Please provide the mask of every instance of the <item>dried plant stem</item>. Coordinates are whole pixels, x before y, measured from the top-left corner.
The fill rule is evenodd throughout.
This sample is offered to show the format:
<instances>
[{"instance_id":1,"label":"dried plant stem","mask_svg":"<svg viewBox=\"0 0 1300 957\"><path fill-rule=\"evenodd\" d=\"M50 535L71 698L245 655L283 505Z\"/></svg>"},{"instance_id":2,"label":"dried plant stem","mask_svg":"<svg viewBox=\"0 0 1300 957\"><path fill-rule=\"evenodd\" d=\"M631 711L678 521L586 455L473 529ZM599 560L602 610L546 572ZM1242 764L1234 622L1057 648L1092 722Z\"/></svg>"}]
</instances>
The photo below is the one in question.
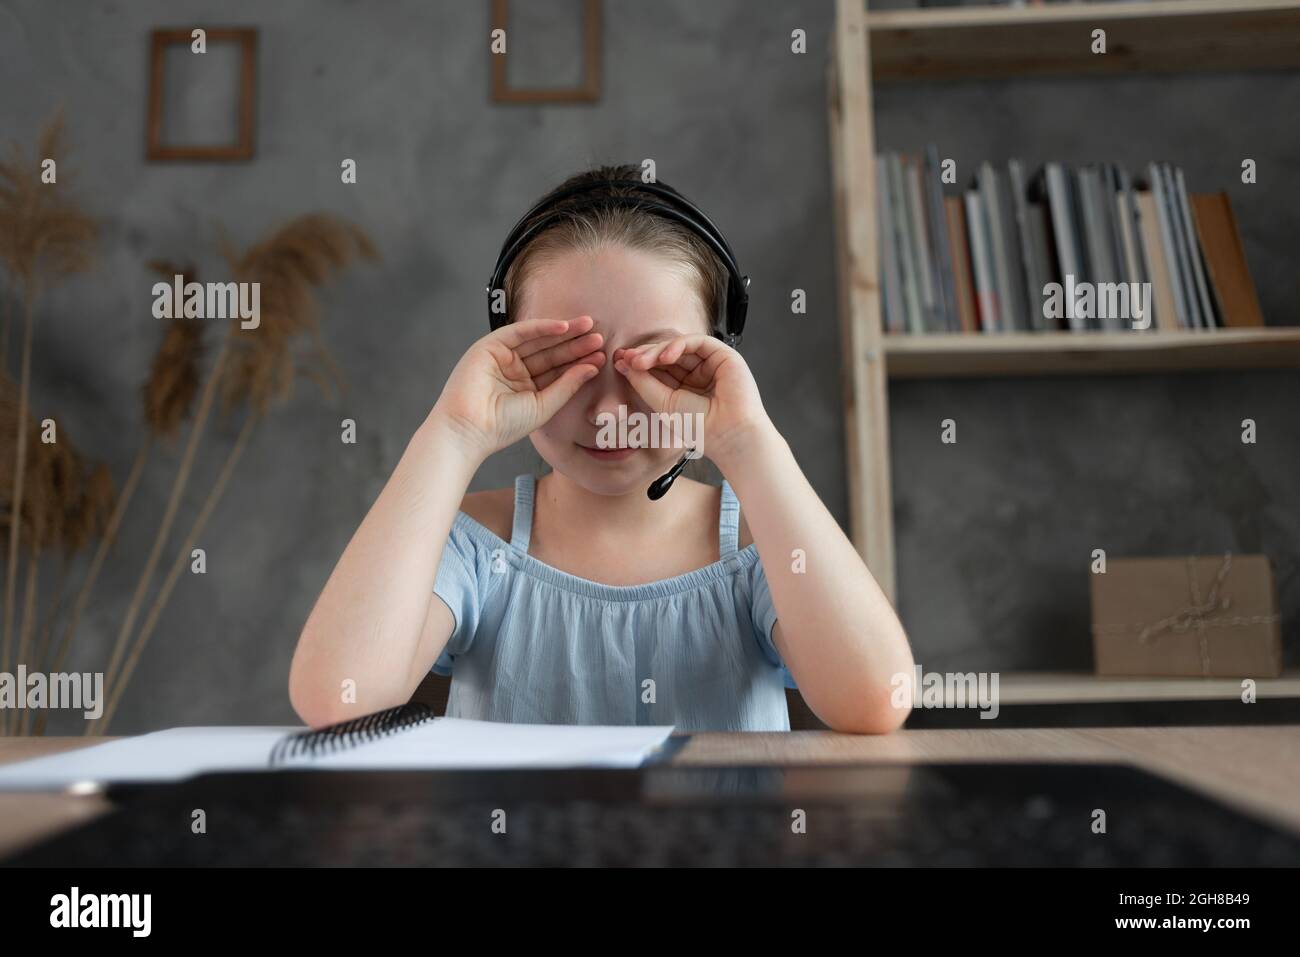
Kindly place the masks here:
<instances>
[{"instance_id":1,"label":"dried plant stem","mask_svg":"<svg viewBox=\"0 0 1300 957\"><path fill-rule=\"evenodd\" d=\"M115 540L128 505L138 485L152 449L152 436L146 433L121 492L116 501L108 523L101 537L78 594L58 649L50 668L52 672L60 671L85 608L93 591L98 575ZM46 711L37 718L33 733L37 735L43 734L46 722Z\"/></svg>"},{"instance_id":2,"label":"dried plant stem","mask_svg":"<svg viewBox=\"0 0 1300 957\"><path fill-rule=\"evenodd\" d=\"M49 650L60 616L64 611L71 559L65 556L59 563L59 571L55 589L55 600L41 628L30 658L30 663L39 670L48 663ZM19 726L19 734L30 734L35 717L32 709L26 709L22 714ZM47 674L55 669L47 669Z\"/></svg>"},{"instance_id":3,"label":"dried plant stem","mask_svg":"<svg viewBox=\"0 0 1300 957\"><path fill-rule=\"evenodd\" d=\"M59 572L55 590L55 599L43 622L31 653L31 663L42 664L48 663L48 657L53 635L57 627L59 617L63 614L67 597L66 591L71 559L65 556L59 563Z\"/></svg>"},{"instance_id":4,"label":"dried plant stem","mask_svg":"<svg viewBox=\"0 0 1300 957\"><path fill-rule=\"evenodd\" d=\"M214 484L203 503L173 562L171 567L143 623L139 634L123 667L120 678L107 693L108 702L101 719L88 725L86 733L104 734L131 677L142 652L156 625L175 585L190 558L190 554L217 504L260 418L256 412L249 412Z\"/></svg>"},{"instance_id":5,"label":"dried plant stem","mask_svg":"<svg viewBox=\"0 0 1300 957\"><path fill-rule=\"evenodd\" d=\"M30 282L24 286L24 342L21 362L20 391L17 430L17 445L15 459L4 611L3 648L0 652L0 670L10 671L14 618L22 518L22 504L26 466L26 450L34 303L34 285Z\"/></svg>"},{"instance_id":6,"label":"dried plant stem","mask_svg":"<svg viewBox=\"0 0 1300 957\"><path fill-rule=\"evenodd\" d=\"M129 636L141 609L147 591L177 512L194 463L201 436L215 398L228 350L227 345L228 339L223 339L202 394L191 425L190 433L157 534L117 637L105 676L105 687L111 687L116 680L117 671Z\"/></svg>"},{"instance_id":7,"label":"dried plant stem","mask_svg":"<svg viewBox=\"0 0 1300 957\"><path fill-rule=\"evenodd\" d=\"M12 323L13 309L10 297L7 293L1 293L0 298L0 306L4 313L3 330L0 334L0 372L7 372L7 366L9 350L10 328Z\"/></svg>"},{"instance_id":8,"label":"dried plant stem","mask_svg":"<svg viewBox=\"0 0 1300 957\"><path fill-rule=\"evenodd\" d=\"M39 567L39 555L37 549L33 549L28 559L24 602L20 630L20 638L16 665L35 664L30 660L31 641L36 613L37 586ZM19 734L23 716L28 713L26 709L14 709L5 714L5 734ZM17 688L17 694L25 696L26 688Z\"/></svg>"}]
</instances>

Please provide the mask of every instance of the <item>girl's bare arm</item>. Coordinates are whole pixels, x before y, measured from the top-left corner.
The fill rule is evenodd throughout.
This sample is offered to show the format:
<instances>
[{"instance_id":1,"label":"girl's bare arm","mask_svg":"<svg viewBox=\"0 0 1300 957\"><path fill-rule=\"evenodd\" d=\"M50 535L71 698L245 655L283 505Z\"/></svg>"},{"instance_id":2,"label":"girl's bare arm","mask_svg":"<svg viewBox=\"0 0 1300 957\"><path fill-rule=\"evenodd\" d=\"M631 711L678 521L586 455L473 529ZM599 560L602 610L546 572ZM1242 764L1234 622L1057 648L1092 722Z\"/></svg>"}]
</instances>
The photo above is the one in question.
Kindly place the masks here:
<instances>
[{"instance_id":1,"label":"girl's bare arm","mask_svg":"<svg viewBox=\"0 0 1300 957\"><path fill-rule=\"evenodd\" d=\"M317 727L406 702L448 642L455 623L450 612L432 589L451 527L472 478L484 459L546 423L605 362L601 335L589 332L593 319L586 315L573 320L536 319L512 323L481 338L458 362L432 411L411 439L399 463L334 568L301 633L290 670L290 702L305 723Z\"/></svg>"},{"instance_id":2,"label":"girl's bare arm","mask_svg":"<svg viewBox=\"0 0 1300 957\"><path fill-rule=\"evenodd\" d=\"M455 622L445 605L433 596L432 585L456 512L481 461L435 409L411 439L399 463L334 568L303 629L290 669L289 690L292 705L305 723L315 727L404 703L445 646Z\"/></svg>"}]
</instances>

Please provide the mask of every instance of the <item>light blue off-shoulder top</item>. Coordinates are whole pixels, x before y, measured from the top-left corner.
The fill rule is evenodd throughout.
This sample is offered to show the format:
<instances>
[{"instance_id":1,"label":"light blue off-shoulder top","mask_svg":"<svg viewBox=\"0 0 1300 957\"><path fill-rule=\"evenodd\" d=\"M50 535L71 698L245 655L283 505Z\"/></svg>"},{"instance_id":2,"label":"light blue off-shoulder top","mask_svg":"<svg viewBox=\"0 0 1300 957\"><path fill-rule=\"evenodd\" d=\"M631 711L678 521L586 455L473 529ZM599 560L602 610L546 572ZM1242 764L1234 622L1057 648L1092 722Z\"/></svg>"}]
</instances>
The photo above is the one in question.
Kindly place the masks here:
<instances>
[{"instance_id":1,"label":"light blue off-shoulder top","mask_svg":"<svg viewBox=\"0 0 1300 957\"><path fill-rule=\"evenodd\" d=\"M600 584L561 571L528 555L536 483L533 474L516 477L512 538L508 543L462 511L456 515L432 588L456 618L454 630L432 670L451 677L447 716L511 722L626 725L674 725L683 730L790 730L785 688L797 687L771 640L776 614L756 545L738 550L739 502L729 484L723 481L720 512L720 559L711 565L660 581L630 586Z\"/></svg>"}]
</instances>

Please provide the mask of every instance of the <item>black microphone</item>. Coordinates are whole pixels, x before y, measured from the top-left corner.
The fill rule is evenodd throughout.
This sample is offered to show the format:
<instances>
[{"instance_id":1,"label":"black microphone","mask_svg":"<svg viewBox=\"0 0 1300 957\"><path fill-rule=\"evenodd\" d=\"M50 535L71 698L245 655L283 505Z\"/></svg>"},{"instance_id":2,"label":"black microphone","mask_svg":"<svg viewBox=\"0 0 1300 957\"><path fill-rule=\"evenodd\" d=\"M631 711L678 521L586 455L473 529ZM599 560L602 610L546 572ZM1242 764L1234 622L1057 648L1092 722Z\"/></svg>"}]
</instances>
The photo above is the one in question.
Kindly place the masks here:
<instances>
[{"instance_id":1,"label":"black microphone","mask_svg":"<svg viewBox=\"0 0 1300 957\"><path fill-rule=\"evenodd\" d=\"M646 493L651 500L658 500L665 495L675 480L681 473L690 459L693 449L688 448L682 459L668 472L653 482Z\"/></svg>"}]
</instances>

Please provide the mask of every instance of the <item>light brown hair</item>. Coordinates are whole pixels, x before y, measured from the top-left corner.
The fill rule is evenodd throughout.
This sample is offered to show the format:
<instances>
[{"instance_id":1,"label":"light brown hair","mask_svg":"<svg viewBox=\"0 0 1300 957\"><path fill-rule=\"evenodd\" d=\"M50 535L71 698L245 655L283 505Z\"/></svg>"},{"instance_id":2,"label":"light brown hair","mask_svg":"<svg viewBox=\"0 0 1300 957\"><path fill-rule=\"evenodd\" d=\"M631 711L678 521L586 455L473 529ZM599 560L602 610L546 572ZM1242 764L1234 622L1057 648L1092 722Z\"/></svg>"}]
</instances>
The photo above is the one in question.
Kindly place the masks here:
<instances>
[{"instance_id":1,"label":"light brown hair","mask_svg":"<svg viewBox=\"0 0 1300 957\"><path fill-rule=\"evenodd\" d=\"M671 261L688 276L700 299L712 334L724 332L725 321L722 313L729 277L727 269L707 243L685 226L638 206L598 206L601 197L628 196L659 202L657 198L634 187L641 182L640 166L626 164L598 166L571 177L547 194L548 198L572 187L598 180L628 180L629 187L603 187L564 198L557 205L544 207L530 223L558 211L564 216L533 237L512 262L503 281L505 297L512 320L520 315L526 302L528 279L552 257L571 250L594 251L610 244L652 252Z\"/></svg>"}]
</instances>

